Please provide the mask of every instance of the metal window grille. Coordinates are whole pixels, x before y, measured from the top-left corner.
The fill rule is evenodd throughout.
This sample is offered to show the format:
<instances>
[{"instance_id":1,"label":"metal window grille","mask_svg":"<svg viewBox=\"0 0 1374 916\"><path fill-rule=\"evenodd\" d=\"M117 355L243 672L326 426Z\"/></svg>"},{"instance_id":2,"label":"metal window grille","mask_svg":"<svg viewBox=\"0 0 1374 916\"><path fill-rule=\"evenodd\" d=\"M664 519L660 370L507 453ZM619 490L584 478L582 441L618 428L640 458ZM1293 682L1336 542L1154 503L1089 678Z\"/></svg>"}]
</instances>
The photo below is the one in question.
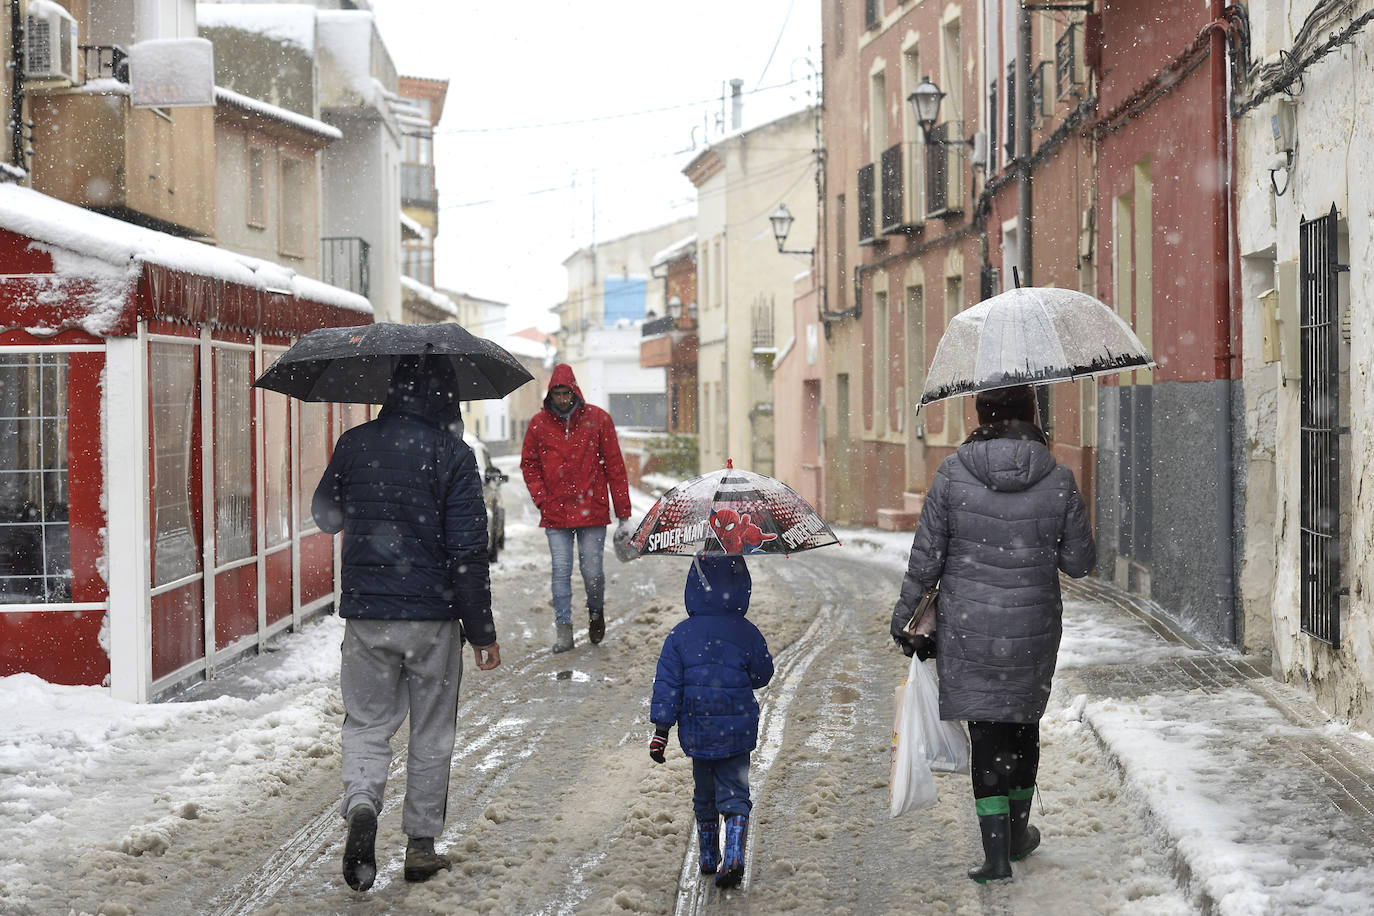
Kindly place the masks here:
<instances>
[{"instance_id":1,"label":"metal window grille","mask_svg":"<svg viewBox=\"0 0 1374 916\"><path fill-rule=\"evenodd\" d=\"M1077 56L1078 35L1079 25L1071 22L1055 42L1055 69L1056 97L1063 98L1082 80L1078 71Z\"/></svg>"},{"instance_id":2,"label":"metal window grille","mask_svg":"<svg viewBox=\"0 0 1374 916\"><path fill-rule=\"evenodd\" d=\"M1340 494L1339 311L1338 275L1344 266L1338 263L1337 216L1334 204L1328 215L1300 223L1301 251L1300 255L1301 455L1300 537L1301 630L1337 649L1340 637L1339 600L1341 593Z\"/></svg>"},{"instance_id":3,"label":"metal window grille","mask_svg":"<svg viewBox=\"0 0 1374 916\"><path fill-rule=\"evenodd\" d=\"M988 141L988 173L995 173L998 169L997 159L999 115L999 101L998 82L994 80L990 83L989 96Z\"/></svg>"},{"instance_id":4,"label":"metal window grille","mask_svg":"<svg viewBox=\"0 0 1374 916\"><path fill-rule=\"evenodd\" d=\"M873 164L869 164L860 169L858 175L858 234L860 243L875 238L875 168Z\"/></svg>"},{"instance_id":5,"label":"metal window grille","mask_svg":"<svg viewBox=\"0 0 1374 916\"><path fill-rule=\"evenodd\" d=\"M881 158L882 178L881 190L882 198L882 226L885 231L902 225L904 218L903 205L902 150L901 144L896 144L883 151Z\"/></svg>"},{"instance_id":6,"label":"metal window grille","mask_svg":"<svg viewBox=\"0 0 1374 916\"><path fill-rule=\"evenodd\" d=\"M1016 69L1014 63L1008 65L1005 83L1006 89L1005 114L1005 148L1008 159L1013 159L1016 155Z\"/></svg>"}]
</instances>

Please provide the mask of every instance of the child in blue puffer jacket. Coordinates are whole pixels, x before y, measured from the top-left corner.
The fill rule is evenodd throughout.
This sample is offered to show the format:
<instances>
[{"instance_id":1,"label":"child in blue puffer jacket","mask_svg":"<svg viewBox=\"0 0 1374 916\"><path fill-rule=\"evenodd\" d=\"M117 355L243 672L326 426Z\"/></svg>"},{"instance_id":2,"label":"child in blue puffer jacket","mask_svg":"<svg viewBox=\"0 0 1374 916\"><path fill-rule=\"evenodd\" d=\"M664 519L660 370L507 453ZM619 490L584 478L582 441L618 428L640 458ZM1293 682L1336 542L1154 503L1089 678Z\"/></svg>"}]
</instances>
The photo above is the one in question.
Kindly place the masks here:
<instances>
[{"instance_id":1,"label":"child in blue puffer jacket","mask_svg":"<svg viewBox=\"0 0 1374 916\"><path fill-rule=\"evenodd\" d=\"M754 623L745 619L751 596L751 578L742 555L698 556L688 574L683 596L688 618L675 626L666 639L658 662L649 716L657 729L650 742L650 757L662 764L670 727L677 723L681 748L692 759L694 783L693 806L698 825L701 874L715 873L717 887L734 887L743 879L746 823L752 806L749 789L750 752L757 746L759 708L752 691L767 685L775 670L765 639ZM725 848L721 859L719 818L725 821Z\"/></svg>"}]
</instances>

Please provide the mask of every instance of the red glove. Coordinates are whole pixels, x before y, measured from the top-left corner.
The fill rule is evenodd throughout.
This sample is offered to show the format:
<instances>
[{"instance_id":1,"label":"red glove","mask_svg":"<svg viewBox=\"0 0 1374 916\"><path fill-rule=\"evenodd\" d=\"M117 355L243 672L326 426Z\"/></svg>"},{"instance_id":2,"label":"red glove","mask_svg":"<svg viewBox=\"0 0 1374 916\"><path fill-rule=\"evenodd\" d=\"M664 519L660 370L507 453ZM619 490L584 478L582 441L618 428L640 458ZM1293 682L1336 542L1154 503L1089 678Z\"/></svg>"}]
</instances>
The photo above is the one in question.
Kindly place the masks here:
<instances>
[{"instance_id":1,"label":"red glove","mask_svg":"<svg viewBox=\"0 0 1374 916\"><path fill-rule=\"evenodd\" d=\"M649 743L649 755L651 759L658 763L665 763L665 753L669 731L667 728L657 728Z\"/></svg>"}]
</instances>

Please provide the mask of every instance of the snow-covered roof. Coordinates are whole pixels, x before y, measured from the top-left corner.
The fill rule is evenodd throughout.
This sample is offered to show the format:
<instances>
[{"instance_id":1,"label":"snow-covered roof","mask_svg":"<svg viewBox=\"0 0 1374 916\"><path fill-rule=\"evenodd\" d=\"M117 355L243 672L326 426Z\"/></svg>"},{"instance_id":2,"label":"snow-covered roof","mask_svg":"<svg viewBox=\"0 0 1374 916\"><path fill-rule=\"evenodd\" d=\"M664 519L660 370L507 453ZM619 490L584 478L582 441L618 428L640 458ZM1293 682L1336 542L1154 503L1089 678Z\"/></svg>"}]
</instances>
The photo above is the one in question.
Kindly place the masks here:
<instances>
[{"instance_id":1,"label":"snow-covered roof","mask_svg":"<svg viewBox=\"0 0 1374 916\"><path fill-rule=\"evenodd\" d=\"M401 280L403 290L454 317L458 317L458 308L449 297L435 290L431 287L413 278L402 275Z\"/></svg>"},{"instance_id":2,"label":"snow-covered roof","mask_svg":"<svg viewBox=\"0 0 1374 916\"><path fill-rule=\"evenodd\" d=\"M333 140L341 139L343 135L339 129L326 123L284 108L254 99L220 86L216 86L215 93L216 101L249 111L262 116L288 124L303 131Z\"/></svg>"},{"instance_id":3,"label":"snow-covered roof","mask_svg":"<svg viewBox=\"0 0 1374 916\"><path fill-rule=\"evenodd\" d=\"M547 355L549 348L546 344L518 335L508 335L500 341L500 345L513 355L541 359Z\"/></svg>"},{"instance_id":4,"label":"snow-covered roof","mask_svg":"<svg viewBox=\"0 0 1374 916\"><path fill-rule=\"evenodd\" d=\"M693 233L671 244L653 255L650 261L651 267L677 260L687 252L695 249L697 236Z\"/></svg>"},{"instance_id":5,"label":"snow-covered roof","mask_svg":"<svg viewBox=\"0 0 1374 916\"><path fill-rule=\"evenodd\" d=\"M316 7L307 4L228 3L222 4L201 2L196 5L196 22L198 28L232 28L262 35L270 39L297 47L309 53L314 54L316 39L315 35Z\"/></svg>"},{"instance_id":6,"label":"snow-covered roof","mask_svg":"<svg viewBox=\"0 0 1374 916\"><path fill-rule=\"evenodd\" d=\"M260 291L288 295L355 312L372 315L372 305L362 296L300 275L282 265L145 228L78 207L18 185L0 183L0 228L33 240L33 247L50 255L56 279L78 281L80 302L72 303L73 289L52 290L37 295L38 305L72 304L84 309L85 317L77 323L91 334L107 335L121 318L145 264L157 265L182 274L220 280Z\"/></svg>"},{"instance_id":7,"label":"snow-covered roof","mask_svg":"<svg viewBox=\"0 0 1374 916\"><path fill-rule=\"evenodd\" d=\"M390 100L398 97L374 76L373 64L375 21L372 12L350 10L321 10L316 12L317 34L321 52L326 54L337 75L365 107L372 107L390 113Z\"/></svg>"},{"instance_id":8,"label":"snow-covered roof","mask_svg":"<svg viewBox=\"0 0 1374 916\"><path fill-rule=\"evenodd\" d=\"M414 237L424 241L429 241L429 231L419 222L403 212L400 215L400 221L403 231L409 231Z\"/></svg>"}]
</instances>

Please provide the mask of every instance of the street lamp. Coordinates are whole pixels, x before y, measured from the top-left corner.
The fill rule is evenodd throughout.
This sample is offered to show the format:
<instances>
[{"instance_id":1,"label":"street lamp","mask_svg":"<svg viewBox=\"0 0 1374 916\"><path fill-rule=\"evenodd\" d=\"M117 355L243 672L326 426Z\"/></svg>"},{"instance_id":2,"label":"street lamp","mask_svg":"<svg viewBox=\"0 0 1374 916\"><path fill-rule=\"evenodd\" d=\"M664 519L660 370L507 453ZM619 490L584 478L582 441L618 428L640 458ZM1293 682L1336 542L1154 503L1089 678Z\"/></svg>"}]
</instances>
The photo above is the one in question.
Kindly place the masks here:
<instances>
[{"instance_id":1,"label":"street lamp","mask_svg":"<svg viewBox=\"0 0 1374 916\"><path fill-rule=\"evenodd\" d=\"M683 309L683 304L679 296L675 295L667 301L667 315L676 323L681 317Z\"/></svg>"},{"instance_id":2,"label":"street lamp","mask_svg":"<svg viewBox=\"0 0 1374 916\"><path fill-rule=\"evenodd\" d=\"M769 217L779 253L814 255L814 249L798 250L788 250L784 248L785 242L794 218L784 203L780 203L778 209Z\"/></svg>"},{"instance_id":3,"label":"street lamp","mask_svg":"<svg viewBox=\"0 0 1374 916\"><path fill-rule=\"evenodd\" d=\"M926 145L939 145L974 146L974 138L960 139L933 138L932 133L938 120L940 105L946 94L926 76L907 98L913 109L918 124L921 128Z\"/></svg>"}]
</instances>

